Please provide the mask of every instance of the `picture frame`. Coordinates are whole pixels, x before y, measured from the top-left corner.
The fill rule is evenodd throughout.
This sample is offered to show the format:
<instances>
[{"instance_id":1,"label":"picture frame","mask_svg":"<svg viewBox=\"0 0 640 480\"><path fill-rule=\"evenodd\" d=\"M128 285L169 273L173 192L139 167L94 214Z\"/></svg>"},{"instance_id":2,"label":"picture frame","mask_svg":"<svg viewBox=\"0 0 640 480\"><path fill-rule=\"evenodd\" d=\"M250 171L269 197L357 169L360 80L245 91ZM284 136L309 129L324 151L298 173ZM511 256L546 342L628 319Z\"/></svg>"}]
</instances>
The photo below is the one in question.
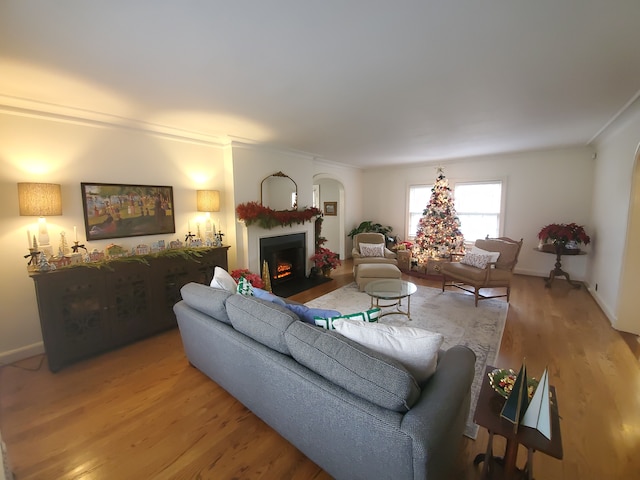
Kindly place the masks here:
<instances>
[{"instance_id":1,"label":"picture frame","mask_svg":"<svg viewBox=\"0 0 640 480\"><path fill-rule=\"evenodd\" d=\"M86 237L86 241L115 238L175 233L175 224L173 194L173 188L169 186L161 186L126 184L115 184L91 182L81 182L81 189Z\"/></svg>"},{"instance_id":2,"label":"picture frame","mask_svg":"<svg viewBox=\"0 0 640 480\"><path fill-rule=\"evenodd\" d=\"M329 216L336 216L337 214L337 202L324 202L324 215Z\"/></svg>"}]
</instances>

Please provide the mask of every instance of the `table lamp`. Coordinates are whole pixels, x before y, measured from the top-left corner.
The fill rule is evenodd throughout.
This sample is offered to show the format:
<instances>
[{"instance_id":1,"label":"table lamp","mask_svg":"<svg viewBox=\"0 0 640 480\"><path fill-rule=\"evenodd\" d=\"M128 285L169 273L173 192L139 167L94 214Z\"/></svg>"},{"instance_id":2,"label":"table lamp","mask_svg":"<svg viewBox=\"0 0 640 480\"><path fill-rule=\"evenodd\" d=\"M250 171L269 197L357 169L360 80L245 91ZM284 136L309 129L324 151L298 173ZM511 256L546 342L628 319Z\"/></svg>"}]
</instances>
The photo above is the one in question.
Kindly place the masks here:
<instances>
[{"instance_id":1,"label":"table lamp","mask_svg":"<svg viewBox=\"0 0 640 480\"><path fill-rule=\"evenodd\" d=\"M197 211L206 213L205 228L205 243L214 244L215 229L215 225L211 223L210 212L220 212L220 193L216 190L197 190Z\"/></svg>"},{"instance_id":2,"label":"table lamp","mask_svg":"<svg viewBox=\"0 0 640 480\"><path fill-rule=\"evenodd\" d=\"M38 247L47 257L51 257L53 252L50 242L45 216L62 216L61 197L61 186L58 184L36 183L18 183L19 213L22 216L39 216L38 231ZM36 248L32 241L29 232L29 244L30 248Z\"/></svg>"}]
</instances>

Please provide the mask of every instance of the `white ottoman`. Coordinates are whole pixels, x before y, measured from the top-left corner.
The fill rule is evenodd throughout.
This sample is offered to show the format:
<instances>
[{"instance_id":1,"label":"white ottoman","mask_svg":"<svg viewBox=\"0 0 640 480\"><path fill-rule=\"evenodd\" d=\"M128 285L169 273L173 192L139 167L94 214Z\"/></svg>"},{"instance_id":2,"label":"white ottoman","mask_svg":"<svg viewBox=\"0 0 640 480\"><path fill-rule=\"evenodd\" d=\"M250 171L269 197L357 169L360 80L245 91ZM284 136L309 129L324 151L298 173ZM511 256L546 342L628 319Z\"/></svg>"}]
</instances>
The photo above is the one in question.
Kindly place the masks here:
<instances>
[{"instance_id":1,"label":"white ottoman","mask_svg":"<svg viewBox=\"0 0 640 480\"><path fill-rule=\"evenodd\" d=\"M365 286L372 281L382 279L401 279L401 272L396 265L388 264L380 264L372 263L370 264L362 264L357 267L355 280L358 286L360 291L364 291Z\"/></svg>"}]
</instances>

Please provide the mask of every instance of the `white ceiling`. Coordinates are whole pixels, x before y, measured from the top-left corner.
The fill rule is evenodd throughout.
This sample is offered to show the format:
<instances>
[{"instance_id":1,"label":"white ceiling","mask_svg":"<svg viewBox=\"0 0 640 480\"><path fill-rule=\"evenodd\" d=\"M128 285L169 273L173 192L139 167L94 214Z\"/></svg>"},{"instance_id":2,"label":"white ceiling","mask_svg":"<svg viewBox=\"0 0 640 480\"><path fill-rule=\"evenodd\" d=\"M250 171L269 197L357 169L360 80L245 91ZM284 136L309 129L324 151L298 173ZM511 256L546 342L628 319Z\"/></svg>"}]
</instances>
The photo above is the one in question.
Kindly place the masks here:
<instances>
[{"instance_id":1,"label":"white ceiling","mask_svg":"<svg viewBox=\"0 0 640 480\"><path fill-rule=\"evenodd\" d=\"M361 166L430 161L496 153L586 145L640 92L640 0L226 0L117 0L105 1L67 0L0 0L0 104L14 108L33 108L133 125L150 124L186 131L188 135L216 140L242 139L306 152L327 160Z\"/></svg>"}]
</instances>

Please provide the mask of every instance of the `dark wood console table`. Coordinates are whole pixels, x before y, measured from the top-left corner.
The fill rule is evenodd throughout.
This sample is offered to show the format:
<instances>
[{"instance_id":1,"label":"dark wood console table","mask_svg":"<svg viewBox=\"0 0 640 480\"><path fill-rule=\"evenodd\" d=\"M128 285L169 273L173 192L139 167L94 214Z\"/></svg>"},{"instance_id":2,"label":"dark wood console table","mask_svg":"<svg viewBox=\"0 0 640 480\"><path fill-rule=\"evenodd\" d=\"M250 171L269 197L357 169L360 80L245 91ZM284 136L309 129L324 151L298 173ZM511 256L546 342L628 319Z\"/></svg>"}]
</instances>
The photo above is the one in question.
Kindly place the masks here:
<instances>
[{"instance_id":1,"label":"dark wood console table","mask_svg":"<svg viewBox=\"0 0 640 480\"><path fill-rule=\"evenodd\" d=\"M565 277L568 283L573 287L578 289L581 288L581 284L571 280L569 273L563 270L561 260L563 255L569 255L573 256L578 255L586 255L586 252L580 251L576 253L568 253L562 248L557 248L553 251L551 251L535 248L534 250L544 253L547 253L556 255L556 262L552 271L551 269L549 276L545 280L545 287L549 289L555 277Z\"/></svg>"},{"instance_id":2,"label":"dark wood console table","mask_svg":"<svg viewBox=\"0 0 640 480\"><path fill-rule=\"evenodd\" d=\"M160 254L146 255L116 259L99 264L83 264L47 272L30 272L35 285L42 334L50 370L54 372L76 361L113 349L171 328L177 325L173 307L181 299L180 288L190 282L210 284L215 266L220 266L227 269L227 247L167 251Z\"/></svg>"},{"instance_id":3,"label":"dark wood console table","mask_svg":"<svg viewBox=\"0 0 640 480\"><path fill-rule=\"evenodd\" d=\"M500 478L506 480L524 477L529 480L533 480L533 455L536 450L558 459L563 459L563 453L557 400L555 387L549 386L551 409L551 436L550 440L536 430L522 425L514 433L514 424L501 417L500 413L506 400L493 390L488 379L488 375L495 367L487 365L474 417L475 423L487 429L489 436L486 453L477 455L473 464L483 463L482 479ZM493 457L493 438L495 434L506 438L506 445L504 457ZM518 469L516 465L518 445L523 445L528 450L527 462L523 470Z\"/></svg>"}]
</instances>

